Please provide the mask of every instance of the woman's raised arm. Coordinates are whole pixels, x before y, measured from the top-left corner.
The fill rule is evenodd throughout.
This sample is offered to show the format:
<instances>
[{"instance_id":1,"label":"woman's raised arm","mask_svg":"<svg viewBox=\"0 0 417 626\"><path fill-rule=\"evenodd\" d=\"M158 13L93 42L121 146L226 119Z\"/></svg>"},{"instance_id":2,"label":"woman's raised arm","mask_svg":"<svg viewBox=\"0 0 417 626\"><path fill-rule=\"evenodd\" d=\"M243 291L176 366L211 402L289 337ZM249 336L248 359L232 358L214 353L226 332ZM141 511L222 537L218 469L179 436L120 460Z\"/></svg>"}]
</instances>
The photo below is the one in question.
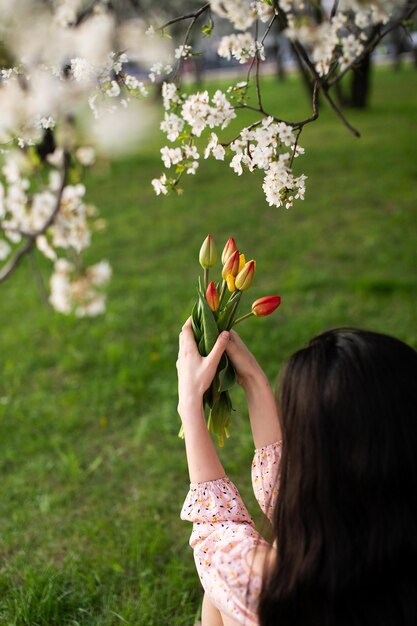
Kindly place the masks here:
<instances>
[{"instance_id":1,"label":"woman's raised arm","mask_svg":"<svg viewBox=\"0 0 417 626\"><path fill-rule=\"evenodd\" d=\"M255 447L260 448L280 440L282 436L276 401L267 377L255 358L235 331L231 331L229 340L227 344L226 351L234 366L237 374L237 380L246 393L251 426Z\"/></svg>"},{"instance_id":2,"label":"woman's raised arm","mask_svg":"<svg viewBox=\"0 0 417 626\"><path fill-rule=\"evenodd\" d=\"M191 318L189 318L182 328L179 341L179 351L177 363L178 379L178 411L182 421L190 479L192 483L205 482L222 478L225 473L206 425L203 407L203 395L212 382L222 355L229 341L229 332L224 332L220 334L214 347L208 356L204 357L199 354L195 341L191 324Z\"/></svg>"}]
</instances>

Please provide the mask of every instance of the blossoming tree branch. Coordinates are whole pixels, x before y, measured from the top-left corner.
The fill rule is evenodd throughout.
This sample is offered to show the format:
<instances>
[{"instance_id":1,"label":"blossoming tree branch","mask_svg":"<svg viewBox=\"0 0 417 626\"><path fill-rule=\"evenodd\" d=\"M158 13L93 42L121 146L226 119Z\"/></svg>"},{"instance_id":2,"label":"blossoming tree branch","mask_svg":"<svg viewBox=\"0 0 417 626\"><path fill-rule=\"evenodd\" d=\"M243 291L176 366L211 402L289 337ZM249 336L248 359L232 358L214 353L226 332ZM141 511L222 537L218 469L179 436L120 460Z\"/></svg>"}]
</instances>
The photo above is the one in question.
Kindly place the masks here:
<instances>
[{"instance_id":1,"label":"blossoming tree branch","mask_svg":"<svg viewBox=\"0 0 417 626\"><path fill-rule=\"evenodd\" d=\"M304 153L299 141L303 128L319 118L321 95L348 130L358 136L333 95L333 87L363 60L389 32L400 25L406 28L416 9L417 2L384 0L336 0L332 1L282 0L211 0L179 15L121 15L104 0L57 0L47 3L36 0L23 0L17 4L1 0L0 46L0 283L14 274L24 256L40 252L52 263L49 302L57 311L81 316L102 314L106 305L104 287L111 275L111 268L106 259L86 268L81 255L105 224L89 201L83 173L103 153L108 157L134 140L139 142L146 98L157 86L162 92L164 115L161 127L169 142L160 150L165 171L151 182L158 195L180 190L179 183L183 175L195 174L204 157L224 161L239 176L245 170L263 172L262 188L269 206L290 208L296 200L304 198L307 175L294 170L295 159ZM268 109L263 100L261 74L267 55L265 43L276 26L289 39L293 51L311 83L311 114L303 120L283 119L279 111ZM244 80L231 80L227 90L183 92L181 88L181 64L200 53L199 45L206 36L215 41L218 56L244 65ZM183 26L182 41L173 46L172 29ZM248 109L255 119L248 125L238 121ZM234 119L238 129L232 138L226 129ZM131 71L131 58L142 73Z\"/></svg>"}]
</instances>

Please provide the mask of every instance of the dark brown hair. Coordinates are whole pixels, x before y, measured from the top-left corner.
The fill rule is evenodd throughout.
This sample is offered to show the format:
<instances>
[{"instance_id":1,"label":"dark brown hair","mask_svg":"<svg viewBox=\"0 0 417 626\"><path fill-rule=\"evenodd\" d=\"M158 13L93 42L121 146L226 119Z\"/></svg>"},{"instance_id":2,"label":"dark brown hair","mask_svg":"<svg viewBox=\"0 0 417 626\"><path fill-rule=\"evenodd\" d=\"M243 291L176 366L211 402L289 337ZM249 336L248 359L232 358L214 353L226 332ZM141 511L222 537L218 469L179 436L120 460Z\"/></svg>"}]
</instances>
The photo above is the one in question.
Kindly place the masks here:
<instances>
[{"instance_id":1,"label":"dark brown hair","mask_svg":"<svg viewBox=\"0 0 417 626\"><path fill-rule=\"evenodd\" d=\"M336 329L314 338L309 345L292 356L285 370L281 388L281 411L284 442L278 502L274 514L274 533L277 539L278 555L273 569L265 577L259 607L260 625L266 626L417 626L417 352L399 340L382 334L351 329Z\"/></svg>"}]
</instances>

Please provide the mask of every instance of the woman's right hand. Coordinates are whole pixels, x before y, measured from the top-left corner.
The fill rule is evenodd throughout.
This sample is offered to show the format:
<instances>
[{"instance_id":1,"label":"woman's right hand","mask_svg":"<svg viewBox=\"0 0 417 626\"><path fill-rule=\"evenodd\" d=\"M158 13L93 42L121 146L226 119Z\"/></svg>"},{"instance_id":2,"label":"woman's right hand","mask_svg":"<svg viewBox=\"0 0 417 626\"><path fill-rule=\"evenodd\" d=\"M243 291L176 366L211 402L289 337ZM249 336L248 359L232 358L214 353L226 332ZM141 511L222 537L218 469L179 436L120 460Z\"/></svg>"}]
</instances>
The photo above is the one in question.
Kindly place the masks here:
<instances>
[{"instance_id":1,"label":"woman's right hand","mask_svg":"<svg viewBox=\"0 0 417 626\"><path fill-rule=\"evenodd\" d=\"M252 354L236 332L232 330L229 336L229 340L226 346L226 352L234 367L237 375L237 382L244 388L248 404L249 414L255 447L260 448L280 440L282 436L275 398L266 375Z\"/></svg>"},{"instance_id":2,"label":"woman's right hand","mask_svg":"<svg viewBox=\"0 0 417 626\"><path fill-rule=\"evenodd\" d=\"M237 377L237 382L245 389L253 382L260 377L262 378L266 376L261 367L253 355L239 336L235 331L231 330L230 333L229 341L226 347L226 352L232 363L235 369Z\"/></svg>"}]
</instances>

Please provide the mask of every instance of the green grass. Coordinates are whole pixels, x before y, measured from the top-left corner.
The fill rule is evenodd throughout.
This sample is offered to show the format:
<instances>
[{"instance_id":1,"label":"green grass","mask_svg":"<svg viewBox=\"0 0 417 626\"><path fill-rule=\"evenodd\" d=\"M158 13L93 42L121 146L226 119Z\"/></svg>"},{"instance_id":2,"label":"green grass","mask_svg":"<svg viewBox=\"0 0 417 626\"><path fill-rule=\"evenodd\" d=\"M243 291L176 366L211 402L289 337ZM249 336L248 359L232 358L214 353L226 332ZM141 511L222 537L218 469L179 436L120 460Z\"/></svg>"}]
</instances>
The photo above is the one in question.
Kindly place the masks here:
<instances>
[{"instance_id":1,"label":"green grass","mask_svg":"<svg viewBox=\"0 0 417 626\"><path fill-rule=\"evenodd\" d=\"M194 301L198 248L209 231L221 247L229 235L235 236L240 247L258 260L258 273L248 301L272 292L283 296L282 306L273 317L244 323L239 329L273 380L285 359L319 330L340 325L354 325L391 333L417 346L416 146L413 130L417 100L414 71L410 66L397 73L384 68L375 73L372 109L348 113L350 121L360 129L363 138L356 140L328 110L304 131L301 142L307 153L296 162L296 169L309 175L306 199L288 211L266 206L258 175L237 176L223 163L204 161L196 177L187 177L184 196L154 197L149 181L162 171L158 153L164 139L156 132L137 155L109 166L103 164L89 177L89 198L98 205L110 228L96 239L88 259L108 258L114 267L107 315L94 320L78 320L52 314L42 302L29 263L25 263L8 283L1 286L0 483L0 624L18 626L111 625L154 626L192 624L202 598L188 543L190 527L179 520L179 511L187 490L187 475L182 442L177 438L176 371L177 334ZM252 446L242 394L236 389L231 439L221 453L225 464L255 516L260 519L248 486ZM308 104L296 76L282 84L266 81L266 102L292 119L308 114Z\"/></svg>"}]
</instances>

